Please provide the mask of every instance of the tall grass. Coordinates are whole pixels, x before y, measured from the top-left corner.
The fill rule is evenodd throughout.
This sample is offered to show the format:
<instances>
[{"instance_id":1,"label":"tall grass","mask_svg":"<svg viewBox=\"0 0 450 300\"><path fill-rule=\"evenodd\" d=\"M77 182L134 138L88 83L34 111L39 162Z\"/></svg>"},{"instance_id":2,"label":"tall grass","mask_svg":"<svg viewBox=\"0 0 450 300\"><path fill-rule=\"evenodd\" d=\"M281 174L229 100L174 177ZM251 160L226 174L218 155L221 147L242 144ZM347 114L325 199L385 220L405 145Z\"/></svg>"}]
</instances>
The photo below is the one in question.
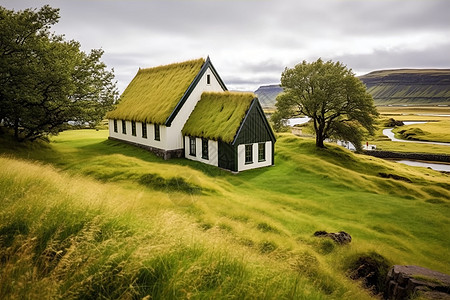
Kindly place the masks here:
<instances>
[{"instance_id":1,"label":"tall grass","mask_svg":"<svg viewBox=\"0 0 450 300\"><path fill-rule=\"evenodd\" d=\"M63 132L50 146L30 151L7 151L12 147L0 149L11 156L0 158L0 197L2 204L0 215L0 298L122 298L178 298L367 299L372 296L349 278L349 262L369 253L397 264L416 264L449 273L449 261L450 190L449 175L421 168L415 168L352 153L330 145L324 150L316 150L313 141L286 134L278 137L274 167L252 170L235 175L204 164L181 159L164 161L141 149L107 140L105 132L87 131ZM317 229L332 232L343 230L351 234L353 239L349 245L341 246L312 235ZM397 175L410 181L383 178L380 173ZM170 182L182 182L183 189L172 188Z\"/></svg>"}]
</instances>

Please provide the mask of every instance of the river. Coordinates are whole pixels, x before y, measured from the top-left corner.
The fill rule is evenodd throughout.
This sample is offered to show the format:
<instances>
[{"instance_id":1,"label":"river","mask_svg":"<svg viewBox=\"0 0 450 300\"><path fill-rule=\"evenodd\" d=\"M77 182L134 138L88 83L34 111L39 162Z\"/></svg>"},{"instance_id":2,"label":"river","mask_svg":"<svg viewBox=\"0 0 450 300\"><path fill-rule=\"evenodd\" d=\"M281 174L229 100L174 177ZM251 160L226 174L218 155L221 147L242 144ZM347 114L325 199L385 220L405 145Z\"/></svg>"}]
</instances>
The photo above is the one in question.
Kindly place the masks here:
<instances>
[{"instance_id":1,"label":"river","mask_svg":"<svg viewBox=\"0 0 450 300\"><path fill-rule=\"evenodd\" d=\"M432 163L415 161L405 160L401 160L396 162L404 164L411 166L425 167L430 168L437 171L441 171L450 172L450 164Z\"/></svg>"},{"instance_id":2,"label":"river","mask_svg":"<svg viewBox=\"0 0 450 300\"><path fill-rule=\"evenodd\" d=\"M383 134L391 139L391 141L398 142L416 143L427 144L442 145L446 146L450 146L450 143L440 142L421 141L413 140L407 140L395 138L395 134L391 131L395 128L387 128L383 130ZM405 125L419 124L423 124L428 122L422 122L416 121L418 122L404 122Z\"/></svg>"}]
</instances>

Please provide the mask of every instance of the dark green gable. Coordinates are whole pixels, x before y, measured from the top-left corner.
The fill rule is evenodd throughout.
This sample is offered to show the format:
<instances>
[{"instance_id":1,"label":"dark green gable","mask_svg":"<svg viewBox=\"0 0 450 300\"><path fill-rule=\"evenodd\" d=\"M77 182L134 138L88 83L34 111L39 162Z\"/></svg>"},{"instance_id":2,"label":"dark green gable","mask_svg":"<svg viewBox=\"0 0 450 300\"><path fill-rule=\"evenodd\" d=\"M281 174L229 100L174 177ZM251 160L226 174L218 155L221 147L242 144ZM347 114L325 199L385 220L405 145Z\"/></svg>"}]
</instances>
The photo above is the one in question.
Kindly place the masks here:
<instances>
[{"instance_id":1,"label":"dark green gable","mask_svg":"<svg viewBox=\"0 0 450 300\"><path fill-rule=\"evenodd\" d=\"M219 167L237 172L238 170L238 158L237 147L241 144L249 144L266 142L271 141L272 143L272 166L274 163L274 146L276 139L274 134L268 122L257 98L254 98L236 134L234 141L231 143L226 143L220 140L218 142L218 163Z\"/></svg>"},{"instance_id":2,"label":"dark green gable","mask_svg":"<svg viewBox=\"0 0 450 300\"><path fill-rule=\"evenodd\" d=\"M254 98L246 115L238 131L232 144L235 145L253 143L272 141L275 144L276 139L272 130L267 120L259 102L257 98Z\"/></svg>"}]
</instances>

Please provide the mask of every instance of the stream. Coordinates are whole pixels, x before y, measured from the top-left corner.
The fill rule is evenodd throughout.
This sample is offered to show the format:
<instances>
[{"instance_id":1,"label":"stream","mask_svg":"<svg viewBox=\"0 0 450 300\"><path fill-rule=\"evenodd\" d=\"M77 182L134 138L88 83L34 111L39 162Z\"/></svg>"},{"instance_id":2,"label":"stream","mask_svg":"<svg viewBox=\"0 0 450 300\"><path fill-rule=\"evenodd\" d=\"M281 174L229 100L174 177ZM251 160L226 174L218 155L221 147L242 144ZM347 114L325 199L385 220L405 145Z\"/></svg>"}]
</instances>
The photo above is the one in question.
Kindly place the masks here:
<instances>
[{"instance_id":1,"label":"stream","mask_svg":"<svg viewBox=\"0 0 450 300\"><path fill-rule=\"evenodd\" d=\"M396 162L404 164L411 166L424 167L430 168L437 171L441 171L450 172L450 164L436 163L432 163L416 161L404 160L398 160L400 161L396 161Z\"/></svg>"},{"instance_id":2,"label":"stream","mask_svg":"<svg viewBox=\"0 0 450 300\"><path fill-rule=\"evenodd\" d=\"M398 142L416 143L425 144L430 144L439 145L450 146L450 143L440 142L423 141L411 140L407 140L395 138L395 134L391 131L395 128L387 128L383 130L383 134L391 139L391 141ZM423 124L428 122L404 122L405 125L419 124Z\"/></svg>"}]
</instances>

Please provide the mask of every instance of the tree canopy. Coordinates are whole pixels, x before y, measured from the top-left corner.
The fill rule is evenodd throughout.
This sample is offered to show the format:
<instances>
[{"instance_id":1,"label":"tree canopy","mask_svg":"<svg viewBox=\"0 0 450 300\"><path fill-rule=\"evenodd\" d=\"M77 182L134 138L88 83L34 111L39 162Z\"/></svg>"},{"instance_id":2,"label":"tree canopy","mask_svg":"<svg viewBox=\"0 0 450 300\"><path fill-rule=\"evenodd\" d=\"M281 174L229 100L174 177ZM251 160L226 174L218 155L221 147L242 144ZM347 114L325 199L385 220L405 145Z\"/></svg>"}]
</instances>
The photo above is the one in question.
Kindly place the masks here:
<instances>
[{"instance_id":1,"label":"tree canopy","mask_svg":"<svg viewBox=\"0 0 450 300\"><path fill-rule=\"evenodd\" d=\"M316 62L308 63L304 61L293 68L286 68L281 76L281 82L284 92L278 96L276 104L277 110L272 119L278 126L286 119L304 115L310 117L315 130L317 147L324 147L324 140L329 138L339 139L352 142L358 151L362 149L361 144L364 134L373 134L375 120L378 115L371 96L367 92L363 83L357 78L353 72L340 62L323 61L319 58Z\"/></svg>"},{"instance_id":2,"label":"tree canopy","mask_svg":"<svg viewBox=\"0 0 450 300\"><path fill-rule=\"evenodd\" d=\"M14 128L15 138L32 140L52 134L56 134L66 126L69 121L94 126L101 121L107 110L111 109L118 96L113 70L107 70L107 66L101 61L103 50L95 49L87 53L80 50L80 44L74 40L66 41L63 36L49 32L51 27L59 21L59 10L46 5L38 10L28 9L16 12L0 6L0 75L0 121L3 126Z\"/></svg>"}]
</instances>

